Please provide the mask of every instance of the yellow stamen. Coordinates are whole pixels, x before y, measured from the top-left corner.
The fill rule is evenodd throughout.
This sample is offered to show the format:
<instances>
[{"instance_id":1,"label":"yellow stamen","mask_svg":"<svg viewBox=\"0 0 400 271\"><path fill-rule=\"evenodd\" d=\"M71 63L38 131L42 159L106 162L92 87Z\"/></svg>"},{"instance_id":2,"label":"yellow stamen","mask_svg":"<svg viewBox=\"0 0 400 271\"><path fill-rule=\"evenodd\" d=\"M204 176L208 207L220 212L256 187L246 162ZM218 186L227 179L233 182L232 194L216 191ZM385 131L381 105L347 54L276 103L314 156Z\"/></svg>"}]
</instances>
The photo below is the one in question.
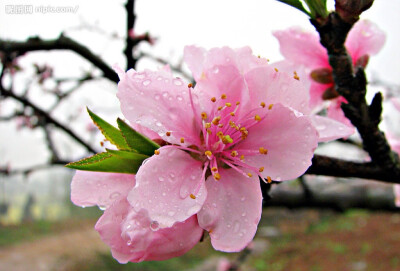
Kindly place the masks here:
<instances>
[{"instance_id":1,"label":"yellow stamen","mask_svg":"<svg viewBox=\"0 0 400 271\"><path fill-rule=\"evenodd\" d=\"M227 95L226 94L222 94L221 97L221 99L226 99L227 97Z\"/></svg>"},{"instance_id":2,"label":"yellow stamen","mask_svg":"<svg viewBox=\"0 0 400 271\"><path fill-rule=\"evenodd\" d=\"M231 154L232 157L236 157L238 154L238 152L236 151L232 151Z\"/></svg>"},{"instance_id":3,"label":"yellow stamen","mask_svg":"<svg viewBox=\"0 0 400 271\"><path fill-rule=\"evenodd\" d=\"M208 156L212 156L212 152L208 150L209 151L205 151L205 155Z\"/></svg>"},{"instance_id":4,"label":"yellow stamen","mask_svg":"<svg viewBox=\"0 0 400 271\"><path fill-rule=\"evenodd\" d=\"M208 119L207 118L207 114L204 112L201 113L201 118L204 120Z\"/></svg>"},{"instance_id":5,"label":"yellow stamen","mask_svg":"<svg viewBox=\"0 0 400 271\"><path fill-rule=\"evenodd\" d=\"M166 132L166 136L171 136L171 132Z\"/></svg>"},{"instance_id":6,"label":"yellow stamen","mask_svg":"<svg viewBox=\"0 0 400 271\"><path fill-rule=\"evenodd\" d=\"M261 119L262 118L258 115L255 115L254 119L257 121L260 121Z\"/></svg>"},{"instance_id":7,"label":"yellow stamen","mask_svg":"<svg viewBox=\"0 0 400 271\"><path fill-rule=\"evenodd\" d=\"M267 182L270 183L272 182L272 180L270 176L267 176Z\"/></svg>"},{"instance_id":8,"label":"yellow stamen","mask_svg":"<svg viewBox=\"0 0 400 271\"><path fill-rule=\"evenodd\" d=\"M222 131L218 131L220 132L217 132L217 136L221 138L222 136L223 138L223 134Z\"/></svg>"},{"instance_id":9,"label":"yellow stamen","mask_svg":"<svg viewBox=\"0 0 400 271\"><path fill-rule=\"evenodd\" d=\"M212 102L216 102L216 97L212 97L211 100Z\"/></svg>"},{"instance_id":10,"label":"yellow stamen","mask_svg":"<svg viewBox=\"0 0 400 271\"><path fill-rule=\"evenodd\" d=\"M251 173L247 173L248 177L252 177L252 174Z\"/></svg>"},{"instance_id":11,"label":"yellow stamen","mask_svg":"<svg viewBox=\"0 0 400 271\"><path fill-rule=\"evenodd\" d=\"M231 107L231 103L227 103L225 104L227 107Z\"/></svg>"},{"instance_id":12,"label":"yellow stamen","mask_svg":"<svg viewBox=\"0 0 400 271\"><path fill-rule=\"evenodd\" d=\"M240 157L240 161L241 159L243 161L245 157L243 156L245 155L241 155Z\"/></svg>"},{"instance_id":13,"label":"yellow stamen","mask_svg":"<svg viewBox=\"0 0 400 271\"><path fill-rule=\"evenodd\" d=\"M159 150L155 150L154 153L155 155L159 155L160 153L160 151Z\"/></svg>"},{"instance_id":14,"label":"yellow stamen","mask_svg":"<svg viewBox=\"0 0 400 271\"><path fill-rule=\"evenodd\" d=\"M268 107L269 111L270 110L273 108L273 104L270 104Z\"/></svg>"},{"instance_id":15,"label":"yellow stamen","mask_svg":"<svg viewBox=\"0 0 400 271\"><path fill-rule=\"evenodd\" d=\"M276 68L273 69L277 72L280 71Z\"/></svg>"},{"instance_id":16,"label":"yellow stamen","mask_svg":"<svg viewBox=\"0 0 400 271\"><path fill-rule=\"evenodd\" d=\"M220 116L216 117L215 117L212 122L214 125L218 125L221 118Z\"/></svg>"},{"instance_id":17,"label":"yellow stamen","mask_svg":"<svg viewBox=\"0 0 400 271\"><path fill-rule=\"evenodd\" d=\"M268 150L263 147L260 147L259 150L260 154L262 154L266 155L268 152Z\"/></svg>"},{"instance_id":18,"label":"yellow stamen","mask_svg":"<svg viewBox=\"0 0 400 271\"><path fill-rule=\"evenodd\" d=\"M185 140L182 136L182 138L180 138L180 142L183 143L185 142Z\"/></svg>"},{"instance_id":19,"label":"yellow stamen","mask_svg":"<svg viewBox=\"0 0 400 271\"><path fill-rule=\"evenodd\" d=\"M196 196L192 194L190 194L190 196L192 199L196 199Z\"/></svg>"},{"instance_id":20,"label":"yellow stamen","mask_svg":"<svg viewBox=\"0 0 400 271\"><path fill-rule=\"evenodd\" d=\"M294 71L294 77L293 78L297 80L301 80L300 79L296 71Z\"/></svg>"},{"instance_id":21,"label":"yellow stamen","mask_svg":"<svg viewBox=\"0 0 400 271\"><path fill-rule=\"evenodd\" d=\"M218 179L219 181L221 177L219 173L215 173L213 177L214 177L214 179L218 181Z\"/></svg>"},{"instance_id":22,"label":"yellow stamen","mask_svg":"<svg viewBox=\"0 0 400 271\"><path fill-rule=\"evenodd\" d=\"M239 105L241 103L238 101L237 100L236 105Z\"/></svg>"},{"instance_id":23,"label":"yellow stamen","mask_svg":"<svg viewBox=\"0 0 400 271\"><path fill-rule=\"evenodd\" d=\"M231 116L235 116L235 113L233 112L230 113Z\"/></svg>"},{"instance_id":24,"label":"yellow stamen","mask_svg":"<svg viewBox=\"0 0 400 271\"><path fill-rule=\"evenodd\" d=\"M266 105L265 102L261 102L260 106L263 108L265 108Z\"/></svg>"},{"instance_id":25,"label":"yellow stamen","mask_svg":"<svg viewBox=\"0 0 400 271\"><path fill-rule=\"evenodd\" d=\"M226 135L222 138L222 142L225 144L232 143L233 141L233 139L228 135Z\"/></svg>"},{"instance_id":26,"label":"yellow stamen","mask_svg":"<svg viewBox=\"0 0 400 271\"><path fill-rule=\"evenodd\" d=\"M259 172L263 172L264 171L264 167L260 167L259 170Z\"/></svg>"},{"instance_id":27,"label":"yellow stamen","mask_svg":"<svg viewBox=\"0 0 400 271\"><path fill-rule=\"evenodd\" d=\"M188 88L192 88L193 86L192 82L191 84L190 82L188 85Z\"/></svg>"},{"instance_id":28,"label":"yellow stamen","mask_svg":"<svg viewBox=\"0 0 400 271\"><path fill-rule=\"evenodd\" d=\"M207 129L211 127L211 123L205 123L205 128Z\"/></svg>"},{"instance_id":29,"label":"yellow stamen","mask_svg":"<svg viewBox=\"0 0 400 271\"><path fill-rule=\"evenodd\" d=\"M220 128L223 128L223 124L218 124L219 129Z\"/></svg>"},{"instance_id":30,"label":"yellow stamen","mask_svg":"<svg viewBox=\"0 0 400 271\"><path fill-rule=\"evenodd\" d=\"M221 106L219 106L218 109L218 111L221 111L223 107Z\"/></svg>"},{"instance_id":31,"label":"yellow stamen","mask_svg":"<svg viewBox=\"0 0 400 271\"><path fill-rule=\"evenodd\" d=\"M210 136L212 133L212 131L211 130L207 130L207 132Z\"/></svg>"},{"instance_id":32,"label":"yellow stamen","mask_svg":"<svg viewBox=\"0 0 400 271\"><path fill-rule=\"evenodd\" d=\"M210 234L214 231L211 229L207 231L209 232L208 233Z\"/></svg>"},{"instance_id":33,"label":"yellow stamen","mask_svg":"<svg viewBox=\"0 0 400 271\"><path fill-rule=\"evenodd\" d=\"M214 172L216 172L218 170L217 167L213 167L210 169Z\"/></svg>"}]
</instances>

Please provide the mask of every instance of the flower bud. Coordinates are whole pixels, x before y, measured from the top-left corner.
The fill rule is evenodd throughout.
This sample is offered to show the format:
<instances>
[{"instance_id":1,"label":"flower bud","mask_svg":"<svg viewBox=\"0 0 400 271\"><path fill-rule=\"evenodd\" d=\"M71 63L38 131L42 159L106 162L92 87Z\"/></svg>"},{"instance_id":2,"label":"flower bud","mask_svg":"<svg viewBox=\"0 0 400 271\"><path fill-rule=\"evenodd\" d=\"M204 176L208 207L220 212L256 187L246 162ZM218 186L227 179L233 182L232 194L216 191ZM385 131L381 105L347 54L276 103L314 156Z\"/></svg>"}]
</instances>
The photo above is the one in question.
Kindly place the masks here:
<instances>
[{"instance_id":1,"label":"flower bud","mask_svg":"<svg viewBox=\"0 0 400 271\"><path fill-rule=\"evenodd\" d=\"M343 20L349 23L354 23L359 19L359 15L364 11L370 8L373 3L373 0L336 0L335 7L336 11Z\"/></svg>"},{"instance_id":2,"label":"flower bud","mask_svg":"<svg viewBox=\"0 0 400 271\"><path fill-rule=\"evenodd\" d=\"M313 80L319 83L324 84L332 83L334 82L332 74L332 70L328 68L319 68L321 69L316 69L312 71L310 75Z\"/></svg>"}]
</instances>

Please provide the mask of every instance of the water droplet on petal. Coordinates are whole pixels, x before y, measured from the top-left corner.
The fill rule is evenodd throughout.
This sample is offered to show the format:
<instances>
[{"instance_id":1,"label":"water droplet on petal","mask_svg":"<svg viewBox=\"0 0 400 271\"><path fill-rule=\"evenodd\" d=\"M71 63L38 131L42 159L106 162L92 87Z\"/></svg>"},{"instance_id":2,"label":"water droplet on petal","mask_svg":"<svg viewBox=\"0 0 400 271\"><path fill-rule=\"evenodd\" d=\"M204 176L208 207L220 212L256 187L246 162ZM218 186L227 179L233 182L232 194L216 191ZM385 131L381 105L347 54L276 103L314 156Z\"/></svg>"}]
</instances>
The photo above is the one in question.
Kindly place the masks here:
<instances>
[{"instance_id":1,"label":"water droplet on petal","mask_svg":"<svg viewBox=\"0 0 400 271\"><path fill-rule=\"evenodd\" d=\"M164 177L160 176L159 176L158 180L161 182L165 181Z\"/></svg>"},{"instance_id":2,"label":"water droplet on petal","mask_svg":"<svg viewBox=\"0 0 400 271\"><path fill-rule=\"evenodd\" d=\"M126 230L127 230L131 229L132 225L128 223L126 226Z\"/></svg>"},{"instance_id":3,"label":"water droplet on petal","mask_svg":"<svg viewBox=\"0 0 400 271\"><path fill-rule=\"evenodd\" d=\"M150 80L146 80L141 83L145 86L147 86L152 82Z\"/></svg>"},{"instance_id":4,"label":"water droplet on petal","mask_svg":"<svg viewBox=\"0 0 400 271\"><path fill-rule=\"evenodd\" d=\"M130 246L132 243L131 239L130 241L129 239L126 244L128 245L126 246Z\"/></svg>"},{"instance_id":5,"label":"water droplet on petal","mask_svg":"<svg viewBox=\"0 0 400 271\"><path fill-rule=\"evenodd\" d=\"M239 221L235 221L234 224L233 232L235 233L239 231L240 229L240 225Z\"/></svg>"},{"instance_id":6,"label":"water droplet on petal","mask_svg":"<svg viewBox=\"0 0 400 271\"><path fill-rule=\"evenodd\" d=\"M152 221L150 225L150 229L153 231L157 231L159 228L159 223L156 221Z\"/></svg>"},{"instance_id":7,"label":"water droplet on petal","mask_svg":"<svg viewBox=\"0 0 400 271\"><path fill-rule=\"evenodd\" d=\"M102 205L97 206L99 207L99 209L103 211L106 210L106 206Z\"/></svg>"},{"instance_id":8,"label":"water droplet on petal","mask_svg":"<svg viewBox=\"0 0 400 271\"><path fill-rule=\"evenodd\" d=\"M153 97L157 100L161 99L160 98L160 95L158 94L157 94Z\"/></svg>"},{"instance_id":9,"label":"water droplet on petal","mask_svg":"<svg viewBox=\"0 0 400 271\"><path fill-rule=\"evenodd\" d=\"M163 125L158 121L154 124L156 124L156 126L161 127Z\"/></svg>"},{"instance_id":10,"label":"water droplet on petal","mask_svg":"<svg viewBox=\"0 0 400 271\"><path fill-rule=\"evenodd\" d=\"M168 215L172 217L173 215L174 217L175 213L174 211L170 211L169 210Z\"/></svg>"},{"instance_id":11,"label":"water droplet on petal","mask_svg":"<svg viewBox=\"0 0 400 271\"><path fill-rule=\"evenodd\" d=\"M183 199L187 197L188 197L189 193L189 189L188 185L184 183L181 187L180 190L180 197Z\"/></svg>"},{"instance_id":12,"label":"water droplet on petal","mask_svg":"<svg viewBox=\"0 0 400 271\"><path fill-rule=\"evenodd\" d=\"M243 217L247 216L246 215L246 212L244 212L240 215Z\"/></svg>"},{"instance_id":13,"label":"water droplet on petal","mask_svg":"<svg viewBox=\"0 0 400 271\"><path fill-rule=\"evenodd\" d=\"M182 97L178 95L177 97L176 97L178 101L182 101L184 99Z\"/></svg>"},{"instance_id":14,"label":"water droplet on petal","mask_svg":"<svg viewBox=\"0 0 400 271\"><path fill-rule=\"evenodd\" d=\"M109 198L111 199L115 199L119 197L121 194L118 192L112 192L114 193L110 194Z\"/></svg>"},{"instance_id":15,"label":"water droplet on petal","mask_svg":"<svg viewBox=\"0 0 400 271\"><path fill-rule=\"evenodd\" d=\"M214 68L213 68L212 72L216 74L219 73L219 69L220 68L216 67Z\"/></svg>"},{"instance_id":16,"label":"water droplet on petal","mask_svg":"<svg viewBox=\"0 0 400 271\"><path fill-rule=\"evenodd\" d=\"M163 79L160 75L158 78L157 76L157 80L160 81Z\"/></svg>"},{"instance_id":17,"label":"water droplet on petal","mask_svg":"<svg viewBox=\"0 0 400 271\"><path fill-rule=\"evenodd\" d=\"M181 80L179 79L174 79L174 84L178 86L181 86L183 84Z\"/></svg>"},{"instance_id":18,"label":"water droplet on petal","mask_svg":"<svg viewBox=\"0 0 400 271\"><path fill-rule=\"evenodd\" d=\"M243 237L244 234L241 232L239 233L239 237Z\"/></svg>"}]
</instances>

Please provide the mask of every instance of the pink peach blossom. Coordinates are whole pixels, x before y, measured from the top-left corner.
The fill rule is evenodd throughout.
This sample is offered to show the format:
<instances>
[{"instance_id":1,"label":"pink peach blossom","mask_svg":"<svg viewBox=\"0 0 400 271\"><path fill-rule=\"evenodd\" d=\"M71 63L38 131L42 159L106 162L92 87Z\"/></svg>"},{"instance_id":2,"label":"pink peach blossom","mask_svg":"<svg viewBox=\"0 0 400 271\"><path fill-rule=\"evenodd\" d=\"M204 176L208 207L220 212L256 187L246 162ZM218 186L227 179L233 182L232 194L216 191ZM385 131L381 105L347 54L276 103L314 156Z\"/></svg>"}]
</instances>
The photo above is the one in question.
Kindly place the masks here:
<instances>
[{"instance_id":1,"label":"pink peach blossom","mask_svg":"<svg viewBox=\"0 0 400 271\"><path fill-rule=\"evenodd\" d=\"M331 68L329 64L327 52L325 48L319 43L319 38L317 34L306 32L296 27L287 30L274 32L274 36L278 39L280 46L280 51L287 61L306 67L311 80L310 91L310 104L311 108L315 108L320 107L324 100L330 100L327 116L333 119L340 121L348 126L352 126L350 121L345 117L340 104L348 102L342 97L338 97L338 95L334 90L334 84L332 76L328 74L318 82L315 77L318 73L321 74L321 69L326 69L324 70L331 74ZM356 23L349 33L345 43L345 45L352 59L354 66L366 66L368 61L369 56L377 54L382 47L385 41L385 35L376 25L369 21L364 20Z\"/></svg>"},{"instance_id":2,"label":"pink peach blossom","mask_svg":"<svg viewBox=\"0 0 400 271\"><path fill-rule=\"evenodd\" d=\"M259 179L281 181L296 178L305 172L309 166L318 141L341 137L343 132L322 128L320 132L314 126L325 119L309 117L308 92L301 83L288 74L275 71L264 59L256 58L248 47L235 50L226 47L209 50L190 46L185 48L185 60L191 70L196 81L195 87L172 75L169 70L137 72L131 69L125 73L116 68L120 78L117 95L120 101L123 114L132 124L143 126L157 133L167 144L156 151L155 155L146 160L139 169L136 176L136 184L126 197L136 213L145 212L160 229L167 229L196 215L201 228L208 231L214 248L221 251L232 252L242 250L254 237L261 214L262 200Z\"/></svg>"},{"instance_id":3,"label":"pink peach blossom","mask_svg":"<svg viewBox=\"0 0 400 271\"><path fill-rule=\"evenodd\" d=\"M195 245L200 239L202 235L203 229L198 226L196 216L189 217L184 221L176 224L169 228L159 230L157 225L150 220L147 212L143 210L136 212L129 203L126 198L129 191L135 186L135 176L129 174L78 171L77 171L72 181L71 188L71 199L75 204L83 207L97 205L105 211L98 221L95 227L103 241L110 246L113 257L121 263L127 263L128 261L139 262L146 260L163 260L179 256L185 253Z\"/></svg>"}]
</instances>

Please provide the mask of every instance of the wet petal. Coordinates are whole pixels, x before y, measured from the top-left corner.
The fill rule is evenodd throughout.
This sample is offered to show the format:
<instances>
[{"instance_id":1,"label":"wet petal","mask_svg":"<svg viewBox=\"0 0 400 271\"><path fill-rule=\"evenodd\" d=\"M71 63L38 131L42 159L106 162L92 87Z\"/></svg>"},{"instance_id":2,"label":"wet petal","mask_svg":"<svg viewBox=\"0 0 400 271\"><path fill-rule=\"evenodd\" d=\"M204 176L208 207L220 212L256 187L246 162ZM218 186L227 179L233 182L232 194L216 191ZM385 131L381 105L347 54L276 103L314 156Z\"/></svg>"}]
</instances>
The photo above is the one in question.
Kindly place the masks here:
<instances>
[{"instance_id":1,"label":"wet petal","mask_svg":"<svg viewBox=\"0 0 400 271\"><path fill-rule=\"evenodd\" d=\"M128 196L129 201L136 211L140 211L142 208L147 210L151 219L157 222L161 228L170 227L176 222L181 222L198 212L206 199L207 193L202 176L202 163L194 159L184 151L167 147L159 148L161 154L153 156L144 162L140 168L136 176L136 185L131 191ZM192 193L196 198L191 198ZM198 192L195 190L199 187Z\"/></svg>"},{"instance_id":2,"label":"wet petal","mask_svg":"<svg viewBox=\"0 0 400 271\"><path fill-rule=\"evenodd\" d=\"M252 156L245 156L244 162L257 168L264 167L264 171L261 173L265 179L268 175L274 180L280 181L296 178L305 172L310 165L313 154L318 142L318 133L307 116L302 116L290 109L285 107L280 104L275 104L260 123L249 130L247 139L238 145L237 149L257 150L262 147L268 150L268 155L260 154Z\"/></svg>"},{"instance_id":3,"label":"wet petal","mask_svg":"<svg viewBox=\"0 0 400 271\"><path fill-rule=\"evenodd\" d=\"M71 201L75 204L83 207L97 205L103 208L110 206L113 202L122 197L126 197L131 188L133 188L135 184L135 176L131 174L113 173L82 171L76 171L75 175L72 180L71 187Z\"/></svg>"},{"instance_id":4,"label":"wet petal","mask_svg":"<svg viewBox=\"0 0 400 271\"><path fill-rule=\"evenodd\" d=\"M383 31L375 24L367 20L363 20L356 23L349 33L345 43L345 45L349 52L352 58L354 63L356 62L359 57L366 55L374 55L378 53L384 45L386 37Z\"/></svg>"},{"instance_id":5,"label":"wet petal","mask_svg":"<svg viewBox=\"0 0 400 271\"><path fill-rule=\"evenodd\" d=\"M121 104L121 109L125 117L132 123L136 123L148 128L157 133L166 141L171 143L180 144L180 138L184 137L187 144L199 145L199 132L198 128L194 123L194 114L191 106L187 84L182 80L178 78L174 78L171 73L164 70L156 72L148 71L138 73L133 70L129 70L121 79L118 85L118 91L117 95ZM170 136L165 135L167 132L171 132Z\"/></svg>"},{"instance_id":6,"label":"wet petal","mask_svg":"<svg viewBox=\"0 0 400 271\"><path fill-rule=\"evenodd\" d=\"M262 198L258 176L248 178L232 169L221 171L221 179L217 182L210 176L206 182L208 194L207 199L202 209L198 214L199 225L206 230L210 232L211 242L215 249L227 252L236 252L241 250L247 246L252 240L256 232L261 215L262 207Z\"/></svg>"},{"instance_id":7,"label":"wet petal","mask_svg":"<svg viewBox=\"0 0 400 271\"><path fill-rule=\"evenodd\" d=\"M309 93L303 82L295 79L293 74L294 70L290 75L288 73L274 70L273 65L259 68L256 68L248 72L245 76L247 84L251 94L251 101L254 103L252 107L260 107L260 102L264 102L268 104L281 103L286 106L297 110L304 113L308 113L310 110L308 105L309 99Z\"/></svg>"},{"instance_id":8,"label":"wet petal","mask_svg":"<svg viewBox=\"0 0 400 271\"><path fill-rule=\"evenodd\" d=\"M164 260L184 254L198 242L202 235L202 229L198 225L196 216L191 217L183 223L176 223L173 227L159 230L152 228L150 220L146 211L135 212L126 199L121 199L110 206L96 224L95 229L99 232L100 236L105 243L110 246L113 257L121 263L134 262L140 262L146 260Z\"/></svg>"},{"instance_id":9,"label":"wet petal","mask_svg":"<svg viewBox=\"0 0 400 271\"><path fill-rule=\"evenodd\" d=\"M315 116L310 116L312 122L314 126L317 130L319 135L319 142L325 142L341 138L346 138L351 135L355 132L355 129L344 124L340 122L334 120L330 118L314 115Z\"/></svg>"},{"instance_id":10,"label":"wet petal","mask_svg":"<svg viewBox=\"0 0 400 271\"><path fill-rule=\"evenodd\" d=\"M286 30L280 31L276 31L272 34L278 39L280 46L280 51L283 56L290 61L299 64L303 65L312 69L325 67L329 67L328 58L326 50L319 42L319 38L316 33L310 33L303 30L297 27L293 27Z\"/></svg>"}]
</instances>

